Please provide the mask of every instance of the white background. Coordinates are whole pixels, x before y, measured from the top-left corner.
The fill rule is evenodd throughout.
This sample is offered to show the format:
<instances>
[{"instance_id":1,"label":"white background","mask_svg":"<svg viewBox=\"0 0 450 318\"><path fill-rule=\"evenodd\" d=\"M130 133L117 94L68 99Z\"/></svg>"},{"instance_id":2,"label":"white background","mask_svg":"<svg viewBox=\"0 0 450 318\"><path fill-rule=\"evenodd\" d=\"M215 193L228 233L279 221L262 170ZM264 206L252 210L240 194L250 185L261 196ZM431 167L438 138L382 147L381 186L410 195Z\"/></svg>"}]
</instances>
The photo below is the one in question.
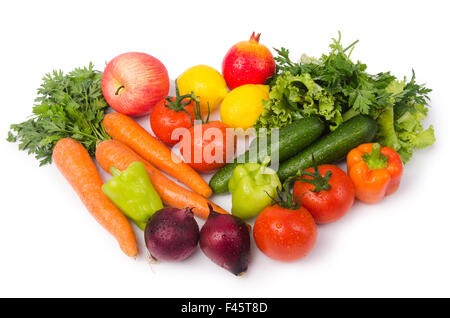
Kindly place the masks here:
<instances>
[{"instance_id":1,"label":"white background","mask_svg":"<svg viewBox=\"0 0 450 318\"><path fill-rule=\"evenodd\" d=\"M79 1L9 1L2 4L0 15L0 91L2 110L0 118L0 166L2 170L0 181L0 296L69 296L220 297L419 296L450 296L450 276L449 139L449 55L448 32L450 28L446 1L241 1ZM54 165L39 168L35 159L5 141L9 124L23 121L31 112L36 89L45 73L54 69L71 70L92 61L100 69L116 55L129 51L142 51L158 57L167 67L171 78L175 78L188 67L198 64L207 64L220 70L221 61L228 48L236 42L248 39L252 31L262 32L261 42L269 47L289 47L296 58L305 53L315 56L328 51L328 43L342 30L345 44L361 39L352 56L368 64L370 73L390 70L396 75L409 77L414 66L418 80L433 88L432 105L427 123L434 123L438 143L423 151L418 151L406 168L402 186L397 194L376 205L368 206L358 203L340 222L320 227L316 247L306 259L288 264L272 261L253 247L250 267L246 277L237 278L214 264L199 250L185 262L150 265L146 260L142 233L137 232L141 251L137 260L127 258L120 250L114 239L94 221ZM229 208L229 197L214 197L215 201ZM147 118L140 121L148 127Z\"/></svg>"}]
</instances>

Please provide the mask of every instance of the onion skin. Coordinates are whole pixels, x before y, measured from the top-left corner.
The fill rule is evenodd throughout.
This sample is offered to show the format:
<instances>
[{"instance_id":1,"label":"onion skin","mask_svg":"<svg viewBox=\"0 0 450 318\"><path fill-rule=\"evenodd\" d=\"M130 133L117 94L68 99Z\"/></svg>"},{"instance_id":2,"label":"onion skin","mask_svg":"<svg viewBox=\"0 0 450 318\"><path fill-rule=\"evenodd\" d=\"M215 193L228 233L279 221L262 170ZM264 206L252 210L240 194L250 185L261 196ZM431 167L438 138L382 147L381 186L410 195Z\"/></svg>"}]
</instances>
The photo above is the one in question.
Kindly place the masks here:
<instances>
[{"instance_id":1,"label":"onion skin","mask_svg":"<svg viewBox=\"0 0 450 318\"><path fill-rule=\"evenodd\" d=\"M197 247L200 235L199 228L191 208L180 209L174 208L165 208L156 212L149 220L144 233L146 245L152 257L157 260L168 261L182 261L191 255Z\"/></svg>"},{"instance_id":2,"label":"onion skin","mask_svg":"<svg viewBox=\"0 0 450 318\"><path fill-rule=\"evenodd\" d=\"M240 276L246 272L249 264L250 248L250 232L246 223L242 220L234 216L221 214L212 210L210 206L210 214L200 233L200 247L204 254L215 263L229 271L235 275Z\"/></svg>"}]
</instances>

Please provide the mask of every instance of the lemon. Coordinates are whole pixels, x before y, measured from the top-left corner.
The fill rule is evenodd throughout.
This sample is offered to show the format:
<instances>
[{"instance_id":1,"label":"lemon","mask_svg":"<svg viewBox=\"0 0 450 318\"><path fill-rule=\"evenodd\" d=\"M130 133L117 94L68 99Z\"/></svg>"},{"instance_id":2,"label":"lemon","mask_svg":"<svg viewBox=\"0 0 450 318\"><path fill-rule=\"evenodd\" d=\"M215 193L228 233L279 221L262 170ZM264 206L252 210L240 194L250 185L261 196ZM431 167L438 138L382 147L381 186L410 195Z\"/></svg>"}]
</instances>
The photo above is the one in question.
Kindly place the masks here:
<instances>
[{"instance_id":1,"label":"lemon","mask_svg":"<svg viewBox=\"0 0 450 318\"><path fill-rule=\"evenodd\" d=\"M200 100L200 106L202 114L207 114L209 104L210 112L213 112L220 104L228 92L226 83L224 78L218 71L211 67L206 65L197 65L188 69L177 78L177 84L181 95L190 94L192 91Z\"/></svg>"},{"instance_id":2,"label":"lemon","mask_svg":"<svg viewBox=\"0 0 450 318\"><path fill-rule=\"evenodd\" d=\"M237 87L228 94L223 101L220 111L221 120L227 125L233 128L241 128L246 129L252 127L256 120L263 111L263 100L269 100L269 86L265 85L248 84Z\"/></svg>"}]
</instances>

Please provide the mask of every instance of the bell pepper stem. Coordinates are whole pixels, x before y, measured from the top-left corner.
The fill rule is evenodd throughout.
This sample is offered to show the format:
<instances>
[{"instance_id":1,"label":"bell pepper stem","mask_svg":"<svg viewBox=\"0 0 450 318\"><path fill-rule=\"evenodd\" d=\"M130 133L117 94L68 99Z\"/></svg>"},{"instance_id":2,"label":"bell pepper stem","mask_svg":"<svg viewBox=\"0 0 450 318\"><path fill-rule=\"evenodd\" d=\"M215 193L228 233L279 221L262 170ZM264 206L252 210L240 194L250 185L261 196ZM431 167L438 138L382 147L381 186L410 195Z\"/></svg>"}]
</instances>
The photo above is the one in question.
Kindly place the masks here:
<instances>
[{"instance_id":1,"label":"bell pepper stem","mask_svg":"<svg viewBox=\"0 0 450 318\"><path fill-rule=\"evenodd\" d=\"M257 173L257 175L265 174L263 173L265 172L267 167L271 160L269 156L266 156L262 163L261 164L261 165Z\"/></svg>"},{"instance_id":2,"label":"bell pepper stem","mask_svg":"<svg viewBox=\"0 0 450 318\"><path fill-rule=\"evenodd\" d=\"M120 176L121 172L120 170L114 167L110 167L110 169L109 169L113 177Z\"/></svg>"},{"instance_id":3,"label":"bell pepper stem","mask_svg":"<svg viewBox=\"0 0 450 318\"><path fill-rule=\"evenodd\" d=\"M366 163L370 170L383 169L387 167L388 165L388 157L382 154L381 152L381 148L380 144L376 143L375 142L372 146L372 151L369 153L364 153L363 157L362 158L365 163Z\"/></svg>"}]
</instances>

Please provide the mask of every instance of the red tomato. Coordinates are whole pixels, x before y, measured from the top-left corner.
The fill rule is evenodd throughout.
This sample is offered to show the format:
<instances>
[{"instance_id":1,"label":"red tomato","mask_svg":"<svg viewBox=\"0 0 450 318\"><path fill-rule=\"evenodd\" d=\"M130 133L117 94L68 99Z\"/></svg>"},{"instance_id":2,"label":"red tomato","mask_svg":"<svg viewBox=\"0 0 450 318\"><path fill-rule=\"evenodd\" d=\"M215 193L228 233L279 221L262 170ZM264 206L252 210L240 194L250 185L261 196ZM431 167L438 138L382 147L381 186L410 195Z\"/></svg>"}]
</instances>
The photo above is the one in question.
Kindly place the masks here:
<instances>
[{"instance_id":1,"label":"red tomato","mask_svg":"<svg viewBox=\"0 0 450 318\"><path fill-rule=\"evenodd\" d=\"M229 138L229 145L227 145L226 132L226 125L219 121L214 121L209 123L200 125L196 125L190 128L182 138L180 151L185 161L196 170L202 172L208 172L225 166L227 158L233 158L235 150L235 135L233 138Z\"/></svg>"},{"instance_id":2,"label":"red tomato","mask_svg":"<svg viewBox=\"0 0 450 318\"><path fill-rule=\"evenodd\" d=\"M295 261L304 257L311 251L315 244L317 236L317 227L311 214L303 207L297 210L292 210L283 208L277 205L273 205L265 208L258 216L254 224L253 235L257 246L264 254L273 259L285 262Z\"/></svg>"},{"instance_id":3,"label":"red tomato","mask_svg":"<svg viewBox=\"0 0 450 318\"><path fill-rule=\"evenodd\" d=\"M355 197L355 191L354 186L349 176L341 169L334 165L320 165L318 170L322 178L329 170L332 174L328 182L330 189L314 192L315 186L309 183L301 181L296 181L294 185L293 193L295 197L300 198L301 204L311 213L314 218L316 223L321 224L329 223L337 220L346 214L348 210L352 207ZM309 168L304 171L314 173L314 168ZM314 179L309 176L302 177L308 179Z\"/></svg>"},{"instance_id":4,"label":"red tomato","mask_svg":"<svg viewBox=\"0 0 450 318\"><path fill-rule=\"evenodd\" d=\"M165 99L157 103L150 114L150 124L156 137L169 146L173 146L181 140L181 134L176 138L172 137L173 131L177 128L184 128L189 129L192 125L191 117L186 113L182 111L175 111L167 107L168 103ZM194 118L194 101L183 108ZM175 97L171 97L171 101L175 101Z\"/></svg>"}]
</instances>

